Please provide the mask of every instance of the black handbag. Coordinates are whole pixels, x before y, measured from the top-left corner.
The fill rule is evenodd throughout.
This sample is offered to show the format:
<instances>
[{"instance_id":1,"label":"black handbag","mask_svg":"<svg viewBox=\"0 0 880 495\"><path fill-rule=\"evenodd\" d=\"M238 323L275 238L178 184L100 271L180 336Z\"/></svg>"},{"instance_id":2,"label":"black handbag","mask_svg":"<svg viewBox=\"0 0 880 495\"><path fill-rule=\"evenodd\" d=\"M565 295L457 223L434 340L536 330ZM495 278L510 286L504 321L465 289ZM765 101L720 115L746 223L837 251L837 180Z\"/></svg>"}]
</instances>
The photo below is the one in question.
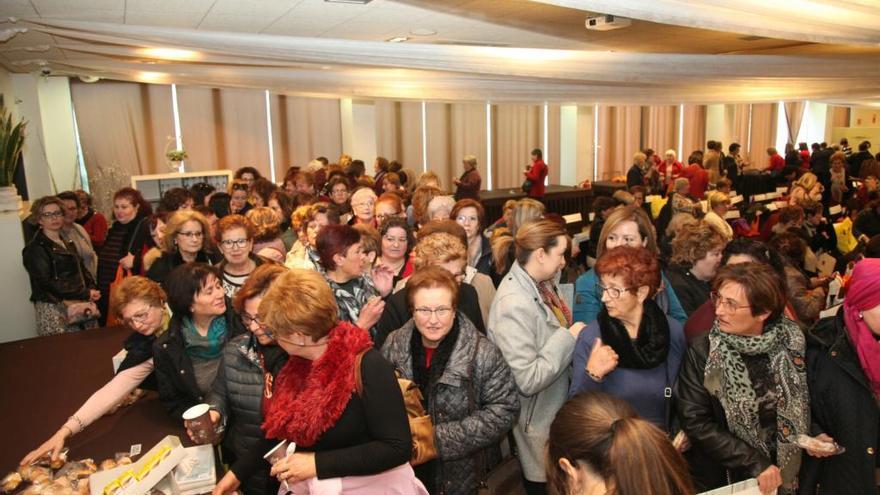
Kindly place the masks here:
<instances>
[{"instance_id":1,"label":"black handbag","mask_svg":"<svg viewBox=\"0 0 880 495\"><path fill-rule=\"evenodd\" d=\"M529 193L533 185L533 182L529 179L525 179L521 187L524 193Z\"/></svg>"}]
</instances>

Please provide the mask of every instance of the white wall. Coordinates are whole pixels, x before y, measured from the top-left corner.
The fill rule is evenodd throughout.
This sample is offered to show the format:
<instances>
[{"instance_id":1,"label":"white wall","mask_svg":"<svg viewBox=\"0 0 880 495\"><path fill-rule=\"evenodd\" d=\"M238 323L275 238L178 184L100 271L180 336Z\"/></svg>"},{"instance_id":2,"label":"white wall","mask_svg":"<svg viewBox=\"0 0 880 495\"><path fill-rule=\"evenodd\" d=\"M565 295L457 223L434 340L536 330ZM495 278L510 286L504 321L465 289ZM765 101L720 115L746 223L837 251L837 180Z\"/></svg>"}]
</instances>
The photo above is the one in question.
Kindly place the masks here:
<instances>
[{"instance_id":1,"label":"white wall","mask_svg":"<svg viewBox=\"0 0 880 495\"><path fill-rule=\"evenodd\" d=\"M47 78L38 78L36 85L40 103L41 123L45 140L44 144L47 161L57 192L79 188L80 184L73 120L72 102L70 91L69 79L65 77L51 77Z\"/></svg>"}]
</instances>

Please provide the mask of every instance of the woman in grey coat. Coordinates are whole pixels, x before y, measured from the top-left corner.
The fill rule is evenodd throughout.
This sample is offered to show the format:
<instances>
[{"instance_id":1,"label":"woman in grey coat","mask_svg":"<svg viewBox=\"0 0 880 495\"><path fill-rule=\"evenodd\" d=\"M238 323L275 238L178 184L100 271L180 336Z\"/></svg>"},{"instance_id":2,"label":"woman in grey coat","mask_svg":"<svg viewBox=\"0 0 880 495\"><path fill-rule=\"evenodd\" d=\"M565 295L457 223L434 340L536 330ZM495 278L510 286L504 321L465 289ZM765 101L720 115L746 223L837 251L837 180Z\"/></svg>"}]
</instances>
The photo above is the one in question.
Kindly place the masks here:
<instances>
[{"instance_id":1,"label":"woman in grey coat","mask_svg":"<svg viewBox=\"0 0 880 495\"><path fill-rule=\"evenodd\" d=\"M519 410L519 402L509 368L498 349L482 335L464 314L456 312L459 286L451 274L441 267L426 267L408 279L408 301L414 317L402 327L391 333L382 348L382 354L402 375L419 385L434 426L434 442L439 457L415 468L417 475L432 494L455 495L474 495L486 472L497 465L501 458L500 442L513 425Z\"/></svg>"},{"instance_id":2,"label":"woman in grey coat","mask_svg":"<svg viewBox=\"0 0 880 495\"><path fill-rule=\"evenodd\" d=\"M560 295L555 280L565 263L565 255L569 242L563 227L551 220L533 220L521 226L515 237L516 261L502 280L490 311L488 329L489 338L497 345L511 369L520 397L522 408L513 432L525 478L526 492L530 494L546 494L546 478L544 462L544 453L551 423L556 413L566 400L570 381L572 357L577 337L585 326L582 322L573 323L571 311Z\"/></svg>"}]
</instances>

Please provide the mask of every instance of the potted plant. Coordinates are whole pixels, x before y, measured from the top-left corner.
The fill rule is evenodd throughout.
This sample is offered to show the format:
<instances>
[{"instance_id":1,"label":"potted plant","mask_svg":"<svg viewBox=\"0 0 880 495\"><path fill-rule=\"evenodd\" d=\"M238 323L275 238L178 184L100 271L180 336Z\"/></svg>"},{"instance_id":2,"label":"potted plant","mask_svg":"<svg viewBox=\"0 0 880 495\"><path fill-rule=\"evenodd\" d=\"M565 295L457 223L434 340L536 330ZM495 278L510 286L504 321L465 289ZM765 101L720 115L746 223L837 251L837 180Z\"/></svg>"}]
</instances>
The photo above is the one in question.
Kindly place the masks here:
<instances>
[{"instance_id":1,"label":"potted plant","mask_svg":"<svg viewBox=\"0 0 880 495\"><path fill-rule=\"evenodd\" d=\"M14 186L13 181L24 141L26 123L22 120L14 124L11 114L6 107L3 95L0 93L0 211L18 210L20 205L20 199Z\"/></svg>"}]
</instances>

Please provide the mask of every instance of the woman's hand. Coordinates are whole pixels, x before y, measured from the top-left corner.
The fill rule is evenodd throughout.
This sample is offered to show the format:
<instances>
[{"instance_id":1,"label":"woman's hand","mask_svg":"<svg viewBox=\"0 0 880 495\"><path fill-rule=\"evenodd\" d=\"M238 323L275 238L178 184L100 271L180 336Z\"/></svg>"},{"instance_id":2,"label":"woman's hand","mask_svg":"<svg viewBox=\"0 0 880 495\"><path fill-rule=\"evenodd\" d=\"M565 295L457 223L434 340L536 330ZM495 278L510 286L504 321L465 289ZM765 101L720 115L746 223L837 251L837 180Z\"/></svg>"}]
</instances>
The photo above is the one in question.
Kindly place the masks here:
<instances>
[{"instance_id":1,"label":"woman's hand","mask_svg":"<svg viewBox=\"0 0 880 495\"><path fill-rule=\"evenodd\" d=\"M385 302L379 297L372 297L361 309L356 324L360 329L368 330L374 326L379 320L385 308Z\"/></svg>"},{"instance_id":2,"label":"woman's hand","mask_svg":"<svg viewBox=\"0 0 880 495\"><path fill-rule=\"evenodd\" d=\"M313 478L317 476L316 470L315 453L294 453L279 461L273 465L270 474L277 477L279 481L295 482Z\"/></svg>"},{"instance_id":3,"label":"woman's hand","mask_svg":"<svg viewBox=\"0 0 880 495\"><path fill-rule=\"evenodd\" d=\"M209 416L213 426L215 432L220 422L221 416L219 412L215 410L211 409L209 412ZM195 437L194 432L186 426L186 432L189 437L191 441L197 444L199 443ZM220 439L220 435L215 435L215 443L219 443Z\"/></svg>"},{"instance_id":4,"label":"woman's hand","mask_svg":"<svg viewBox=\"0 0 880 495\"><path fill-rule=\"evenodd\" d=\"M811 448L806 448L807 453L811 456L815 457L820 458L828 457L836 455L836 452L832 451L809 449ZM814 437L818 441L830 443L834 444L834 439L825 433L822 433Z\"/></svg>"},{"instance_id":5,"label":"woman's hand","mask_svg":"<svg viewBox=\"0 0 880 495\"><path fill-rule=\"evenodd\" d=\"M47 453L51 451L53 460L57 460L60 452L64 447L66 438L71 435L71 431L66 427L62 427L50 438L37 448L29 453L20 462L20 466L29 465Z\"/></svg>"},{"instance_id":6,"label":"woman's hand","mask_svg":"<svg viewBox=\"0 0 880 495\"><path fill-rule=\"evenodd\" d=\"M101 296L101 295L100 291L92 289L89 292L89 301L91 302L95 302L99 300Z\"/></svg>"},{"instance_id":7,"label":"woman's hand","mask_svg":"<svg viewBox=\"0 0 880 495\"><path fill-rule=\"evenodd\" d=\"M374 285L383 298L387 296L391 293L394 275L393 269L379 263L378 265L374 266L372 272L372 277Z\"/></svg>"},{"instance_id":8,"label":"woman's hand","mask_svg":"<svg viewBox=\"0 0 880 495\"><path fill-rule=\"evenodd\" d=\"M572 336L573 338L577 339L580 333L586 326L583 322L575 322L573 325L568 328L568 330Z\"/></svg>"},{"instance_id":9,"label":"woman's hand","mask_svg":"<svg viewBox=\"0 0 880 495\"><path fill-rule=\"evenodd\" d=\"M119 260L119 264L121 265L123 269L128 270L132 270L135 258L133 254L129 253L129 254Z\"/></svg>"},{"instance_id":10,"label":"woman's hand","mask_svg":"<svg viewBox=\"0 0 880 495\"><path fill-rule=\"evenodd\" d=\"M233 471L228 471L218 483L213 490L211 495L222 495L233 492L240 486L240 482Z\"/></svg>"},{"instance_id":11,"label":"woman's hand","mask_svg":"<svg viewBox=\"0 0 880 495\"><path fill-rule=\"evenodd\" d=\"M603 345L601 338L597 338L594 343L587 363L585 369L589 374L594 375L600 378L603 378L617 367L619 359L618 354L609 346Z\"/></svg>"},{"instance_id":12,"label":"woman's hand","mask_svg":"<svg viewBox=\"0 0 880 495\"><path fill-rule=\"evenodd\" d=\"M774 465L772 465L758 475L757 478L759 489L763 494L768 495L782 485L781 473L778 467Z\"/></svg>"}]
</instances>

